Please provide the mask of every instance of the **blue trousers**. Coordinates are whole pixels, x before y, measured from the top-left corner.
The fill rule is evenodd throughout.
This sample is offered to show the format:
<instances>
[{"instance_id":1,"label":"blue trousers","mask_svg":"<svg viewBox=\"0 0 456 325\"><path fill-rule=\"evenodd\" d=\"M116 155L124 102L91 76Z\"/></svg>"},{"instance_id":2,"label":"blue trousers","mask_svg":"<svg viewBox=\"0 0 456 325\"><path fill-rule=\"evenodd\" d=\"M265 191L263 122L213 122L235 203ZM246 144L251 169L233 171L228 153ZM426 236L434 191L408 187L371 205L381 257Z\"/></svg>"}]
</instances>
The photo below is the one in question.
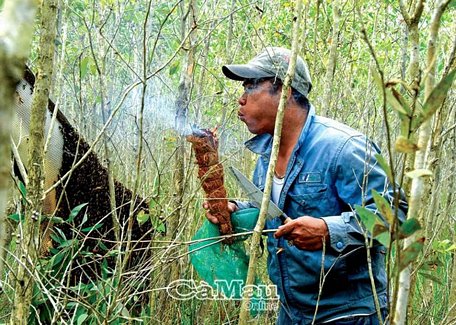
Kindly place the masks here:
<instances>
[{"instance_id":1,"label":"blue trousers","mask_svg":"<svg viewBox=\"0 0 456 325\"><path fill-rule=\"evenodd\" d=\"M378 320L377 313L371 315L365 316L356 316L348 317L338 320L333 321L326 323L318 323L315 325L388 325L390 322L387 320L388 312L387 308L382 308L381 311L383 323ZM291 319L283 309L281 308L277 322L277 325L293 324L294 325L303 325L307 323L303 322L293 323Z\"/></svg>"}]
</instances>

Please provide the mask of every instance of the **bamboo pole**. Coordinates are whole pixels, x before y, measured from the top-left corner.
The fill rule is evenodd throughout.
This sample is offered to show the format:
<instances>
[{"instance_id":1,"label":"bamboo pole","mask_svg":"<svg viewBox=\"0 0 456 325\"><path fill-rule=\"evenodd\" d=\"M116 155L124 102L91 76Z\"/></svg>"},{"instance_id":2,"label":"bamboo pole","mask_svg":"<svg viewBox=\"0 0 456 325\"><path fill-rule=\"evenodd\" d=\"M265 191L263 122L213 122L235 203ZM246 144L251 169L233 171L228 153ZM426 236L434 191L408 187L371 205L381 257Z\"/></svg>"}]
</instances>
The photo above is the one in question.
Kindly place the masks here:
<instances>
[{"instance_id":1,"label":"bamboo pole","mask_svg":"<svg viewBox=\"0 0 456 325\"><path fill-rule=\"evenodd\" d=\"M265 225L266 218L272 187L273 176L278 155L282 130L283 120L289 89L294 76L297 56L299 45L300 27L303 19L302 10L303 5L301 0L296 0L296 7L293 19L293 29L291 55L289 66L283 83L282 92L278 108L275 124L272 148L271 156L267 172L264 193L258 220L253 233L250 248L250 257L247 276L245 286L247 288L252 287L255 278L257 263L259 256L259 246L261 239L261 235ZM240 315L239 324L243 325L247 324L249 316L250 292L244 289Z\"/></svg>"},{"instance_id":2,"label":"bamboo pole","mask_svg":"<svg viewBox=\"0 0 456 325\"><path fill-rule=\"evenodd\" d=\"M418 96L419 88L419 35L418 24L423 11L424 6L423 1L419 1L416 5L414 15L410 18L401 0L401 10L410 32L410 36L412 43L412 55L409 70L409 74L412 79L413 88ZM435 62L436 44L440 23L440 19L450 0L444 1L440 1L435 10L431 23L429 41L428 39L427 64L428 75L426 77L424 102L428 98L434 88L435 72ZM410 265L399 274L399 286L393 324L405 324L407 317L407 309L410 292L413 287L414 282L411 276L412 265ZM422 224L424 223L422 209L425 196L425 183L423 177L418 177L411 180L408 217L417 217ZM414 154L413 169L423 169L427 168L428 149L432 128L432 122L430 118L421 125L418 135L418 151ZM417 240L418 233L404 239L404 247L407 247Z\"/></svg>"},{"instance_id":3,"label":"bamboo pole","mask_svg":"<svg viewBox=\"0 0 456 325\"><path fill-rule=\"evenodd\" d=\"M34 285L35 270L37 259L37 252L39 245L40 219L43 207L44 193L44 154L45 134L44 130L47 107L52 80L56 30L57 0L42 1L40 9L41 13L39 26L41 33L39 42L38 71L31 111L29 159L28 163L29 179L28 198L31 202L27 207L25 220L21 225L21 232L18 246L19 258L18 268L16 276L14 304L11 319L11 324L27 324Z\"/></svg>"},{"instance_id":4,"label":"bamboo pole","mask_svg":"<svg viewBox=\"0 0 456 325\"><path fill-rule=\"evenodd\" d=\"M8 242L7 223L5 212L7 205L8 190L10 182L10 175L11 167L10 160L5 158L10 156L10 138L12 123L14 116L13 108L16 85L22 76L24 68L25 61L29 54L30 46L33 34L33 22L38 4L38 0L6 0L3 6L3 10L0 17L0 157L4 157L0 161L0 288L2 280L4 261Z\"/></svg>"}]
</instances>

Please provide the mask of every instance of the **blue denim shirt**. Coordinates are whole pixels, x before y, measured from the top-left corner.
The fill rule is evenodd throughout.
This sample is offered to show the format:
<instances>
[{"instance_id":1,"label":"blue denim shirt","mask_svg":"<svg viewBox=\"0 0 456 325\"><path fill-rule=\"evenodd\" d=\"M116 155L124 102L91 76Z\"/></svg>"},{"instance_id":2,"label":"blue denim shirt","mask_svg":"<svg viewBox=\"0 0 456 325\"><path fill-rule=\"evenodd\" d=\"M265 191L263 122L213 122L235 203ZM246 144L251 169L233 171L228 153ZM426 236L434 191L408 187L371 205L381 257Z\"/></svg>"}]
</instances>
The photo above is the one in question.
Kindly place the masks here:
<instances>
[{"instance_id":1,"label":"blue denim shirt","mask_svg":"<svg viewBox=\"0 0 456 325\"><path fill-rule=\"evenodd\" d=\"M323 258L323 250L315 251L302 250L290 245L283 238L275 239L272 233L268 235L268 272L271 280L277 286L281 301L281 311L278 323L296 323L303 324L312 323L319 295L322 264L324 268L324 279L318 304L316 323L328 321L342 316L360 314L370 314L375 312L371 283L369 278L364 236L352 211L355 205L362 205L364 201L367 208L377 212L371 192L372 188L392 199L392 190L387 181L386 175L379 165L374 155L380 152L378 147L367 139L366 136L341 123L315 115L315 110L311 106L307 120L288 164L284 187L277 205L292 219L305 215L323 219L327 224L330 239ZM257 136L246 142L246 147L260 156L257 162L252 181L263 191L272 145L272 136L267 134ZM385 271L385 248L378 243L371 250L373 271L377 293L382 307L386 305L387 278ZM397 216L404 221L408 205L402 200ZM274 229L281 225L279 218L266 221L266 228ZM362 192L364 174L368 176ZM240 208L247 206L239 203ZM284 249L278 254L279 247Z\"/></svg>"}]
</instances>

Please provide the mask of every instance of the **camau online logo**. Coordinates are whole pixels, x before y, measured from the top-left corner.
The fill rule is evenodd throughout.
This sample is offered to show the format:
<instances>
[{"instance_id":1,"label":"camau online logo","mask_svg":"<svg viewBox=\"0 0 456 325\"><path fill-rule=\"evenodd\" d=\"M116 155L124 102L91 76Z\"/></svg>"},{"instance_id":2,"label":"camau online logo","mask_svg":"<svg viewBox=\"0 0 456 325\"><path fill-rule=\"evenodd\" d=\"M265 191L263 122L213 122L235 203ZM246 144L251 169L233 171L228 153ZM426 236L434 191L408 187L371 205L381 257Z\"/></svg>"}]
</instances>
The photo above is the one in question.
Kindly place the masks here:
<instances>
[{"instance_id":1,"label":"camau online logo","mask_svg":"<svg viewBox=\"0 0 456 325\"><path fill-rule=\"evenodd\" d=\"M205 300L242 300L243 294L248 295L250 299L273 300L278 300L277 287L271 284L267 285L252 285L244 286L244 282L241 280L234 280L230 281L222 280L215 280L215 289L203 280L198 282L192 279L179 279L170 283L166 290L169 296L178 300L188 300L192 299Z\"/></svg>"}]
</instances>

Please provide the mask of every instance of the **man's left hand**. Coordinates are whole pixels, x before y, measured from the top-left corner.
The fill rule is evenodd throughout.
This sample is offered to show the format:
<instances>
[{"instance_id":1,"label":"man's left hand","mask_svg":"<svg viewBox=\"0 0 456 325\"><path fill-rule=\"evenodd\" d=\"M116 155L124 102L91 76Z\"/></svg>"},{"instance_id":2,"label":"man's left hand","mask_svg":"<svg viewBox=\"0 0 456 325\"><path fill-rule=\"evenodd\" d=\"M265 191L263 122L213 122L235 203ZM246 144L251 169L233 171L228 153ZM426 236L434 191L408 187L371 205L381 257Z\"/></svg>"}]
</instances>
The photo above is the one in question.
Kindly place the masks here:
<instances>
[{"instance_id":1,"label":"man's left hand","mask_svg":"<svg viewBox=\"0 0 456 325\"><path fill-rule=\"evenodd\" d=\"M307 250L320 250L323 246L323 241L329 242L329 235L327 225L322 219L307 216L303 216L287 222L285 225L280 226L275 234L274 233L275 238L283 237L289 241L291 241L293 245L300 249Z\"/></svg>"}]
</instances>

